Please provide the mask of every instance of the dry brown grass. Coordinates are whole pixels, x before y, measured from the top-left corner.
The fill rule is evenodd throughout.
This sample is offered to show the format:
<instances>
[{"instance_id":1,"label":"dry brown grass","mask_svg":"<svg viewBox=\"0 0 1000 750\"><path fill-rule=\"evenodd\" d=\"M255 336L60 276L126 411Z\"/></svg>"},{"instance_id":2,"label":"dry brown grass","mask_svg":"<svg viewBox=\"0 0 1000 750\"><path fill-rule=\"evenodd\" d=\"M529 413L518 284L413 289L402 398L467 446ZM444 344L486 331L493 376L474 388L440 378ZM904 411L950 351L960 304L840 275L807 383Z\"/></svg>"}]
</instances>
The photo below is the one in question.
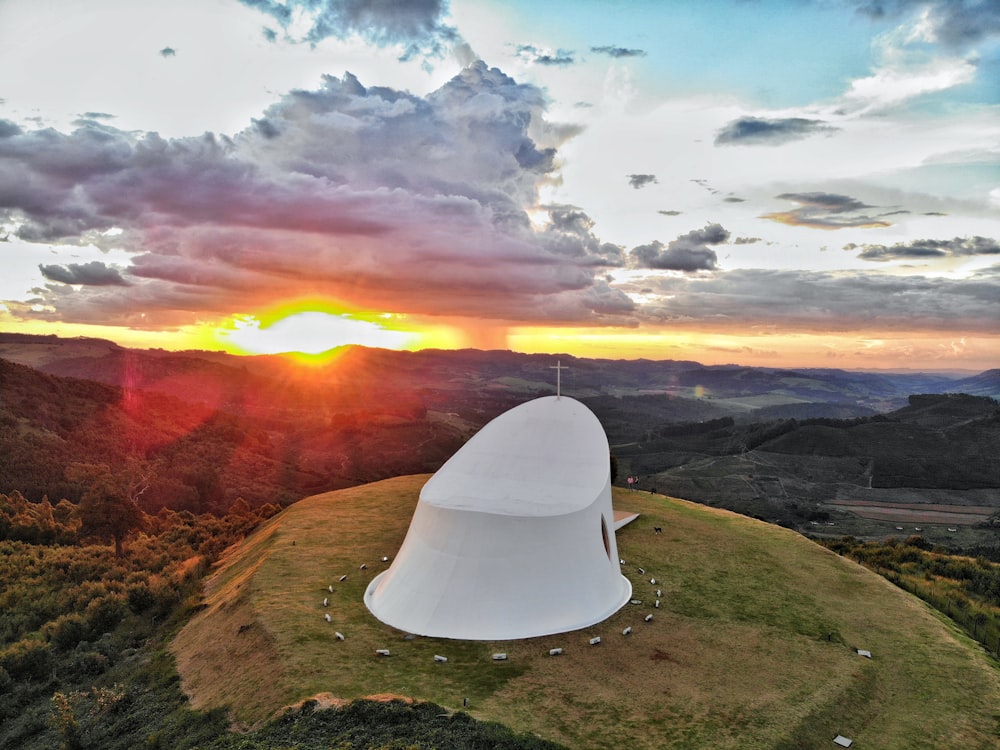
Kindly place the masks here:
<instances>
[{"instance_id":1,"label":"dry brown grass","mask_svg":"<svg viewBox=\"0 0 1000 750\"><path fill-rule=\"evenodd\" d=\"M173 643L185 688L198 706L228 706L240 723L251 723L306 697L322 694L330 701L383 694L404 695L459 710L467 698L469 713L579 748L826 748L838 732L869 748L995 748L1000 685L997 669L975 646L921 603L876 576L793 533L720 510L641 492L616 492L616 507L642 514L617 537L637 597L651 603L653 574L664 594L660 609L629 605L602 624L581 631L535 639L481 643L405 637L374 619L362 603L365 586L401 544L424 477L404 477L305 499L269 522L229 555L206 587L205 606ZM334 624L323 621L322 597L330 597ZM510 654L507 663L489 660L496 650ZM373 651L390 647L394 656L379 659ZM872 661L856 655L857 647L873 651ZM547 656L556 645L566 649L562 657ZM599 647L586 645L593 634L603 637ZM433 662L436 653L450 657L447 665ZM346 641L336 641L334 630L345 632Z\"/></svg>"}]
</instances>

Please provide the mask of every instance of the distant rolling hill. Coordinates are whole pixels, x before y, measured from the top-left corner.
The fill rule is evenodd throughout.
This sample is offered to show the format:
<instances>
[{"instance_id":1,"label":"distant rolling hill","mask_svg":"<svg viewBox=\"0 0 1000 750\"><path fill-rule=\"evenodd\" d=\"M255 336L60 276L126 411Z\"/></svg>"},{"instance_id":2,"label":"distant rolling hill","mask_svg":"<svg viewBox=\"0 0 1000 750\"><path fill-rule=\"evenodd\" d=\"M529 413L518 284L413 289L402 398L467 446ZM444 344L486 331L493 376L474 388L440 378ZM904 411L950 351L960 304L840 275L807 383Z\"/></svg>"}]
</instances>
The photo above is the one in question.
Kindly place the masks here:
<instances>
[{"instance_id":1,"label":"distant rolling hill","mask_svg":"<svg viewBox=\"0 0 1000 750\"><path fill-rule=\"evenodd\" d=\"M781 404L841 404L870 410L902 405L911 393L939 393L975 389L975 395L1000 395L998 371L990 371L971 378L937 373L876 373L825 368L779 369L732 365L706 366L691 361L586 359L563 354L523 354L507 351L451 350L394 351L353 346L334 349L305 369L281 356L235 356L218 352L145 350L127 349L100 339L67 339L0 332L0 356L52 374L85 378L124 387L153 388L189 398L221 399L221 403L237 404L240 393L279 383L292 390L322 381L354 394L366 389L376 392L426 391L431 402L455 391L490 390L535 395L550 393L556 388L552 366L557 358L569 366L562 383L566 393L580 399L601 396L668 396L713 401L718 415L742 413L759 407L747 398L771 396L759 406ZM190 376L196 375L203 385L191 388Z\"/></svg>"},{"instance_id":2,"label":"distant rolling hill","mask_svg":"<svg viewBox=\"0 0 1000 750\"><path fill-rule=\"evenodd\" d=\"M858 749L905 750L946 747L976 750L996 747L1000 673L983 652L923 604L872 573L791 532L730 513L643 492L615 491L615 507L640 513L639 519L618 533L618 545L639 604L628 605L604 623L579 631L536 639L482 643L407 636L373 619L362 602L364 588L398 550L425 476L397 478L308 498L287 509L232 550L205 586L204 606L171 643L185 689L197 707L227 707L237 722L250 723L312 696L326 703L366 696L405 697L430 701L577 748L810 750L831 747L836 734L851 738ZM656 587L662 589L660 608L653 607ZM498 651L508 654L505 662L491 660ZM549 656L551 648L564 648L562 656Z\"/></svg>"},{"instance_id":3,"label":"distant rolling hill","mask_svg":"<svg viewBox=\"0 0 1000 750\"><path fill-rule=\"evenodd\" d=\"M880 418L879 413L908 407L911 393L993 392L1000 370L969 377L931 373L874 373L824 369L784 369L702 365L691 361L611 360L473 350L401 352L350 346L334 350L308 366L281 356L241 357L215 352L128 349L100 339L67 339L0 332L0 358L12 397L0 398L0 420L17 427L0 436L0 446L15 458L0 466L0 493L18 490L35 500L80 494L62 479L69 462L100 459L114 463L137 451L156 464L160 480L149 510L164 504L197 512L226 510L239 496L253 504L293 502L304 495L400 475L434 470L483 424L514 405L554 391L553 363L563 361L563 391L585 402L601 420L623 475L640 474L647 485L800 528L830 516L824 504L860 487L980 492L996 487L993 428L974 419L945 429L897 417L855 428L808 421ZM989 500L948 496L943 502L987 505ZM52 413L62 398L75 405L57 418ZM937 541L972 542L972 537Z\"/></svg>"},{"instance_id":4,"label":"distant rolling hill","mask_svg":"<svg viewBox=\"0 0 1000 750\"><path fill-rule=\"evenodd\" d=\"M270 503L285 505L317 491L349 486L395 472L428 471L436 468L469 436L469 423L429 413L408 400L392 400L366 405L362 399L341 407L343 392L326 399L319 390L312 396L277 383L267 388L249 387L243 394L244 407L227 410L217 400L185 399L164 390L120 387L84 379L55 376L0 358L0 493L20 492L35 502L45 497L78 501L82 488L67 480L67 469L74 463L106 464L116 470L132 459L144 462L152 486L141 498L144 510L153 514L163 507L196 512L224 513L240 497L254 507ZM211 381L195 376L188 388L177 392L204 394Z\"/></svg>"},{"instance_id":5,"label":"distant rolling hill","mask_svg":"<svg viewBox=\"0 0 1000 750\"><path fill-rule=\"evenodd\" d=\"M853 534L864 538L921 533L935 543L953 547L996 544L995 528L989 521L1000 508L1000 404L990 398L960 394L911 395L905 408L868 418L791 420L764 425L717 424L711 431L675 427L664 436L618 452L623 472L644 475L645 486L655 486L672 494L736 510L811 533ZM959 506L964 514L960 518L943 517L939 523L928 523L930 506Z\"/></svg>"},{"instance_id":6,"label":"distant rolling hill","mask_svg":"<svg viewBox=\"0 0 1000 750\"><path fill-rule=\"evenodd\" d=\"M977 375L961 379L951 384L950 390L957 393L963 393L971 395L984 396L1000 399L1000 369L992 369Z\"/></svg>"}]
</instances>

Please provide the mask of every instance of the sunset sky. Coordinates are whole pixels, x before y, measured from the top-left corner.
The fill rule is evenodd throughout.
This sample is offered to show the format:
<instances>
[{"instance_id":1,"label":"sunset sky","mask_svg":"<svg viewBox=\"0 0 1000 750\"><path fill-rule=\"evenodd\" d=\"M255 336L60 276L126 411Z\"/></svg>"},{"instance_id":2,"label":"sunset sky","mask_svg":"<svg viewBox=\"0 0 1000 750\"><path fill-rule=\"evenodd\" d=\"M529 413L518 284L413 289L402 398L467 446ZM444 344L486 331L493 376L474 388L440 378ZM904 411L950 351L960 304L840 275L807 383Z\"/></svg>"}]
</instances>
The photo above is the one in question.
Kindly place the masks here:
<instances>
[{"instance_id":1,"label":"sunset sky","mask_svg":"<svg viewBox=\"0 0 1000 750\"><path fill-rule=\"evenodd\" d=\"M707 364L980 370L1000 366L1000 8L996 0L706 0L702 2L403 0L1 0L0 16L0 330L108 337L127 346L220 349L238 352L319 351L350 342L389 348L467 347L620 358L693 359Z\"/></svg>"}]
</instances>

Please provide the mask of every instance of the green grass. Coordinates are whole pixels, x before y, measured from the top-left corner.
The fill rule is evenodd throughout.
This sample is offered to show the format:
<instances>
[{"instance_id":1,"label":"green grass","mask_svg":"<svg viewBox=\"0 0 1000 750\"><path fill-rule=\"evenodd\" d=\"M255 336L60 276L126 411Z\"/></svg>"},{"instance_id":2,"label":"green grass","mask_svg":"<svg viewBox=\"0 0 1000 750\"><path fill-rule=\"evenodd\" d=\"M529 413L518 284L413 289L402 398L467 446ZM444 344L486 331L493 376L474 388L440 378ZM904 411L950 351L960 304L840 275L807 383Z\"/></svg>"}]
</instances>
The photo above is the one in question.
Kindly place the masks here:
<instances>
[{"instance_id":1,"label":"green grass","mask_svg":"<svg viewBox=\"0 0 1000 750\"><path fill-rule=\"evenodd\" d=\"M172 643L185 687L198 707L227 707L241 724L257 723L285 706L322 693L343 700L369 696L404 696L466 710L476 718L494 721L577 748L827 748L837 732L853 738L859 746L885 750L947 747L996 748L1000 672L971 642L919 601L874 574L791 532L723 511L647 493L616 490L616 507L642 514L618 534L619 549L637 598L652 601L651 574L664 592L660 609L628 605L603 624L575 632L535 639L484 643L425 638L411 639L374 619L362 603L363 590L400 546L425 476L400 478L308 498L285 510L232 551L207 585L204 607ZM497 650L510 654L507 663L490 661ZM564 647L565 656L548 657L549 648ZM856 655L857 648L872 650L872 661ZM586 645L594 634L604 638L600 647ZM376 648L390 648L391 658L376 657ZM433 662L435 653L449 657L446 665ZM634 628L630 637L620 635L626 624Z\"/></svg>"}]
</instances>

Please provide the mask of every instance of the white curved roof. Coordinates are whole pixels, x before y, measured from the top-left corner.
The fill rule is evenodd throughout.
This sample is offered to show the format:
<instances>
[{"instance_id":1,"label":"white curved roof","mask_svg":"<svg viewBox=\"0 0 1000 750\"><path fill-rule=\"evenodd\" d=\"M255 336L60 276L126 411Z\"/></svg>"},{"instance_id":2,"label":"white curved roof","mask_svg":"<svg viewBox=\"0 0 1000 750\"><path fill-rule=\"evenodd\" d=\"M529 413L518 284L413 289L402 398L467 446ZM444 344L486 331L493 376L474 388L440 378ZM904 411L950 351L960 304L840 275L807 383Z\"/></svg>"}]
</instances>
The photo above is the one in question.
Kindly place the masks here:
<instances>
[{"instance_id":1,"label":"white curved roof","mask_svg":"<svg viewBox=\"0 0 1000 750\"><path fill-rule=\"evenodd\" d=\"M473 640L499 640L533 637L585 628L610 616L630 599L631 583L621 574L614 531L608 443L598 419L582 404L568 397L545 397L520 405L491 421L447 462L423 487L407 535L391 566L370 582L363 599L374 616L395 628L420 635Z\"/></svg>"},{"instance_id":2,"label":"white curved roof","mask_svg":"<svg viewBox=\"0 0 1000 750\"><path fill-rule=\"evenodd\" d=\"M603 429L595 415L579 401L565 396L551 396L536 399L518 406L499 416L485 426L428 481L421 494L421 501L443 508L470 510L504 515L545 516L569 513L589 506L607 481L610 471L609 446Z\"/></svg>"}]
</instances>

